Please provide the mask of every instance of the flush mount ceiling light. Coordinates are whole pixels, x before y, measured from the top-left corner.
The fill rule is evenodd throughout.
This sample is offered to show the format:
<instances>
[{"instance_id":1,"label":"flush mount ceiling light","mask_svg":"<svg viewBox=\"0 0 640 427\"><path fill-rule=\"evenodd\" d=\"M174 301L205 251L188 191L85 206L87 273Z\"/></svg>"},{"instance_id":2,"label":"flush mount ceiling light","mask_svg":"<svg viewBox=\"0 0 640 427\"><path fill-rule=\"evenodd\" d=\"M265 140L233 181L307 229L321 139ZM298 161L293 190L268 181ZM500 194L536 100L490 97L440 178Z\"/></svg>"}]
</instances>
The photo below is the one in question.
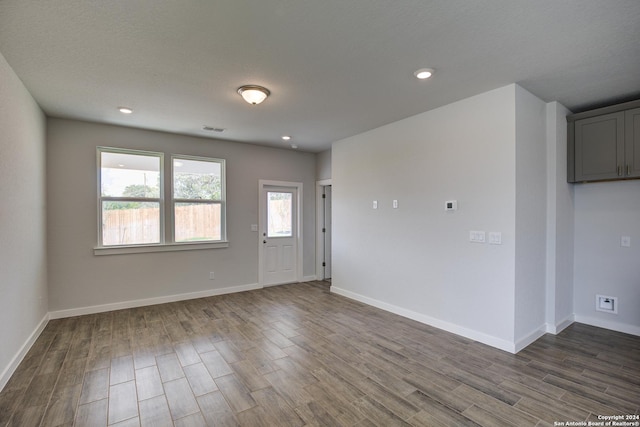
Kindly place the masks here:
<instances>
[{"instance_id":1,"label":"flush mount ceiling light","mask_svg":"<svg viewBox=\"0 0 640 427\"><path fill-rule=\"evenodd\" d=\"M433 74L435 70L428 68L424 68L417 70L414 72L414 76L417 78L422 80L430 78Z\"/></svg>"},{"instance_id":2,"label":"flush mount ceiling light","mask_svg":"<svg viewBox=\"0 0 640 427\"><path fill-rule=\"evenodd\" d=\"M240 87L237 91L247 103L254 105L260 104L270 95L270 91L264 87L253 85L247 85Z\"/></svg>"},{"instance_id":3,"label":"flush mount ceiling light","mask_svg":"<svg viewBox=\"0 0 640 427\"><path fill-rule=\"evenodd\" d=\"M125 107L118 107L118 109L121 113L125 114L129 114L133 113L133 110L131 108Z\"/></svg>"},{"instance_id":4,"label":"flush mount ceiling light","mask_svg":"<svg viewBox=\"0 0 640 427\"><path fill-rule=\"evenodd\" d=\"M287 141L291 140L291 136L285 135L286 136L282 136L282 139L286 141Z\"/></svg>"}]
</instances>

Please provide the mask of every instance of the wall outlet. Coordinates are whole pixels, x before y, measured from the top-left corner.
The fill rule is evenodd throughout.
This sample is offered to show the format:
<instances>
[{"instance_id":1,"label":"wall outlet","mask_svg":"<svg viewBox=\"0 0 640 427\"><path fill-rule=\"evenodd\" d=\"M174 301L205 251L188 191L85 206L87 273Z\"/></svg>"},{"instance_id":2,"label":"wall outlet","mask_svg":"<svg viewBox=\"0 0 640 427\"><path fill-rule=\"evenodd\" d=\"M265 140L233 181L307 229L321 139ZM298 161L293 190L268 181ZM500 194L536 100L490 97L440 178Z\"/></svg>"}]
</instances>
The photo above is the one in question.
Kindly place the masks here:
<instances>
[{"instance_id":1,"label":"wall outlet","mask_svg":"<svg viewBox=\"0 0 640 427\"><path fill-rule=\"evenodd\" d=\"M629 236L622 236L621 239L621 247L631 247L631 237Z\"/></svg>"},{"instance_id":2,"label":"wall outlet","mask_svg":"<svg viewBox=\"0 0 640 427\"><path fill-rule=\"evenodd\" d=\"M209 274L209 278L210 280L214 280L215 278L215 274L214 272L210 272Z\"/></svg>"},{"instance_id":3,"label":"wall outlet","mask_svg":"<svg viewBox=\"0 0 640 427\"><path fill-rule=\"evenodd\" d=\"M609 296L600 295L596 295L596 311L607 312L613 314L618 314L618 298Z\"/></svg>"}]
</instances>

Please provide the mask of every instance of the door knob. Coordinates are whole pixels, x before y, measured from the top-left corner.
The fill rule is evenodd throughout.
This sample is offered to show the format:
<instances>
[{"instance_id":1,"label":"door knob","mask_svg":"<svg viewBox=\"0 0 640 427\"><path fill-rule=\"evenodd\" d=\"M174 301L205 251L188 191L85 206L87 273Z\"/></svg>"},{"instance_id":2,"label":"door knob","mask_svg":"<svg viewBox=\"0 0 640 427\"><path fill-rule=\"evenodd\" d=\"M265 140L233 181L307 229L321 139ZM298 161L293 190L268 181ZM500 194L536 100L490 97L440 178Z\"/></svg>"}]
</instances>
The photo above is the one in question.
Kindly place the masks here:
<instances>
[{"instance_id":1,"label":"door knob","mask_svg":"<svg viewBox=\"0 0 640 427\"><path fill-rule=\"evenodd\" d=\"M265 240L263 240L263 244L266 244L268 242Z\"/></svg>"}]
</instances>

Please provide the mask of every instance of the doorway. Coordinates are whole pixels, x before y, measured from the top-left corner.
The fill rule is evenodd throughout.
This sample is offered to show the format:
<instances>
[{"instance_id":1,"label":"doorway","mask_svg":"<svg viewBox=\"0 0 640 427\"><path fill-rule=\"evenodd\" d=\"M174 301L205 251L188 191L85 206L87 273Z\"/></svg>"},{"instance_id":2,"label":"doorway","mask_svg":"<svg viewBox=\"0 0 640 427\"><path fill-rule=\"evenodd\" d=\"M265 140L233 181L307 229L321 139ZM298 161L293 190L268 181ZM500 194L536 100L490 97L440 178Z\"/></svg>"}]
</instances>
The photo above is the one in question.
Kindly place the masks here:
<instances>
[{"instance_id":1,"label":"doorway","mask_svg":"<svg viewBox=\"0 0 640 427\"><path fill-rule=\"evenodd\" d=\"M270 286L301 281L302 277L302 236L301 217L302 183L259 180L260 189L259 214L259 285L264 286Z\"/></svg>"},{"instance_id":2,"label":"doorway","mask_svg":"<svg viewBox=\"0 0 640 427\"><path fill-rule=\"evenodd\" d=\"M331 180L317 181L316 194L317 192L317 235L316 239L317 243L316 252L316 276L318 280L331 280L332 276L331 248L332 234L332 207L332 191Z\"/></svg>"}]
</instances>

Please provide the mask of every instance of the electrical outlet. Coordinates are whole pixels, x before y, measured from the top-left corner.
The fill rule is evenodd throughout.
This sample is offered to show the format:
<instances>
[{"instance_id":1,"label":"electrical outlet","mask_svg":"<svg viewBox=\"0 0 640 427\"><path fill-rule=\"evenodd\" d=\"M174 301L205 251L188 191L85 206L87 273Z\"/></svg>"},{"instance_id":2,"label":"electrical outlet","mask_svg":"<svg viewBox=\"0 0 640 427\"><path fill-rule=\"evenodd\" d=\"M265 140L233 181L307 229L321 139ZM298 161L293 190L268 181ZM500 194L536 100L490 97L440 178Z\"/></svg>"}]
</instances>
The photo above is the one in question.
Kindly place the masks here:
<instances>
[{"instance_id":1,"label":"electrical outlet","mask_svg":"<svg viewBox=\"0 0 640 427\"><path fill-rule=\"evenodd\" d=\"M631 237L629 236L622 236L621 239L621 246L624 247L631 247Z\"/></svg>"},{"instance_id":2,"label":"electrical outlet","mask_svg":"<svg viewBox=\"0 0 640 427\"><path fill-rule=\"evenodd\" d=\"M214 280L215 278L215 274L214 272L210 272L209 274L209 278L210 280Z\"/></svg>"}]
</instances>

